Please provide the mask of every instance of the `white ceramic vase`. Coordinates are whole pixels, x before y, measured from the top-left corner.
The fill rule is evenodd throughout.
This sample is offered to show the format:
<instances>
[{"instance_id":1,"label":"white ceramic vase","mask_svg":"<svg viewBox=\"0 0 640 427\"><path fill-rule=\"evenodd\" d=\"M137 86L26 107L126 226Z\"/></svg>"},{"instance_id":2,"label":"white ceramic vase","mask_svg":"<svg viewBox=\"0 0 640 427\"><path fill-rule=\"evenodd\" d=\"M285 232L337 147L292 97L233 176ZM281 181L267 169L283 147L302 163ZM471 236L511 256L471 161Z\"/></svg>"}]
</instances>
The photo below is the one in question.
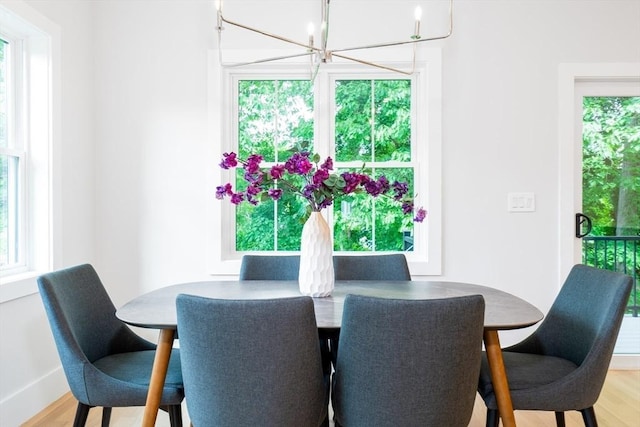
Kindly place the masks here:
<instances>
[{"instance_id":1,"label":"white ceramic vase","mask_svg":"<svg viewBox=\"0 0 640 427\"><path fill-rule=\"evenodd\" d=\"M313 297L325 297L330 295L334 287L334 274L332 250L333 250L333 244L329 227L326 221L320 212L312 212L310 216L303 227L301 238L301 244L299 278L299 286L301 294Z\"/></svg>"}]
</instances>

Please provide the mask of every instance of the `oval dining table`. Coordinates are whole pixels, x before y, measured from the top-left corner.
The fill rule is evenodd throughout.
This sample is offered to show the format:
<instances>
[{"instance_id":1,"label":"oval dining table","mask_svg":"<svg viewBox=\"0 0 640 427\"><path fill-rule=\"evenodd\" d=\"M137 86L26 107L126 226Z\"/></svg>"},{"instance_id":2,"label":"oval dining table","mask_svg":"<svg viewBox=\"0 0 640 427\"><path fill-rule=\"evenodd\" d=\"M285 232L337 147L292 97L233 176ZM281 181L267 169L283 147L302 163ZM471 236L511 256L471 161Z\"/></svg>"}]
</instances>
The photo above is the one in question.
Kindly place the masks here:
<instances>
[{"instance_id":1,"label":"oval dining table","mask_svg":"<svg viewBox=\"0 0 640 427\"><path fill-rule=\"evenodd\" d=\"M498 331L523 328L536 324L543 318L543 314L531 304L509 293L489 287L466 283L438 281L337 281L330 297L313 298L318 329L339 330L341 325L343 306L346 295L353 294L385 298L423 300L479 294L485 298L484 343L500 416L504 427L516 426L506 372L504 367ZM122 321L130 325L145 328L160 329L159 336L142 423L144 427L154 426L159 408L171 351L176 334L177 320L175 301L178 294L188 294L221 299L267 299L301 296L298 285L296 281L207 281L178 284L161 288L135 298L118 309L115 315Z\"/></svg>"}]
</instances>

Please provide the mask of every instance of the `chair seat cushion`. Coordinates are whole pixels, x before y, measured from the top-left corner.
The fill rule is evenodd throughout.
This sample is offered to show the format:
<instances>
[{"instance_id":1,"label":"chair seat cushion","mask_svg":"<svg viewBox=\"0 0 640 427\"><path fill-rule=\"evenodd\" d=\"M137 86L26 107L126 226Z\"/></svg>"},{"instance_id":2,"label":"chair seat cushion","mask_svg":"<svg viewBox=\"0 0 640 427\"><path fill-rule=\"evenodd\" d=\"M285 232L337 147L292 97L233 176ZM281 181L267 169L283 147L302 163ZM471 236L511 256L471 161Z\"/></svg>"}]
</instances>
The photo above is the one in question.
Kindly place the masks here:
<instances>
[{"instance_id":1,"label":"chair seat cushion","mask_svg":"<svg viewBox=\"0 0 640 427\"><path fill-rule=\"evenodd\" d=\"M517 402L518 390L530 390L547 385L564 378L572 372L577 369L577 365L570 361L562 358L535 354L508 352L503 352L503 359L515 409L529 409L516 406ZM483 354L478 391L490 409L496 409L495 397L491 380L486 354Z\"/></svg>"},{"instance_id":2,"label":"chair seat cushion","mask_svg":"<svg viewBox=\"0 0 640 427\"><path fill-rule=\"evenodd\" d=\"M94 367L113 379L134 385L148 387L150 380L155 354L155 350L148 350L113 354L100 359L94 362ZM181 368L180 354L178 349L174 349L171 354L169 366L167 371L161 404L166 405L179 404L183 396L183 384ZM137 395L139 390L134 391L132 386L131 393ZM118 388L123 393L123 386L121 383ZM141 404L144 405L144 398ZM146 395L145 391L142 398ZM128 397L134 400L132 396Z\"/></svg>"}]
</instances>

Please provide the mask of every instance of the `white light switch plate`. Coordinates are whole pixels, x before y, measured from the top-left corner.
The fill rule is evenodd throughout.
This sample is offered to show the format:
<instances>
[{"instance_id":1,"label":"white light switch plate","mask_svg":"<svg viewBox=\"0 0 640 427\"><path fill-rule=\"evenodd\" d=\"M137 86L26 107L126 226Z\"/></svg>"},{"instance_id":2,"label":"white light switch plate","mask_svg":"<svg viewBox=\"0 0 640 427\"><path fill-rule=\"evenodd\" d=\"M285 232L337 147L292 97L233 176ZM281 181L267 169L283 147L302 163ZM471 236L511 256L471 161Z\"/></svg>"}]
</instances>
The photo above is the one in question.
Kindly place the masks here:
<instances>
[{"instance_id":1,"label":"white light switch plate","mask_svg":"<svg viewBox=\"0 0 640 427\"><path fill-rule=\"evenodd\" d=\"M519 192L517 193L508 193L508 212L535 212L535 194L531 192Z\"/></svg>"}]
</instances>

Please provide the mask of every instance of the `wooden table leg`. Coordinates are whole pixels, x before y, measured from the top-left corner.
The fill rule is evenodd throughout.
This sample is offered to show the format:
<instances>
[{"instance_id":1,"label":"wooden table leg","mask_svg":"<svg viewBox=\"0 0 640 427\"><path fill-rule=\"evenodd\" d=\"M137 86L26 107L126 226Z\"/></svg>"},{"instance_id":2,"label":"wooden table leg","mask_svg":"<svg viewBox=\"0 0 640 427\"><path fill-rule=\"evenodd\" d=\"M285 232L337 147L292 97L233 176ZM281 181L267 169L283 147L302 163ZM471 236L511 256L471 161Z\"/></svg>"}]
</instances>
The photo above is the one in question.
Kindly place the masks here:
<instances>
[{"instance_id":1,"label":"wooden table leg","mask_svg":"<svg viewBox=\"0 0 640 427\"><path fill-rule=\"evenodd\" d=\"M484 330L484 340L486 353L491 375L493 387L496 398L499 413L504 427L515 427L516 423L505 369L497 330Z\"/></svg>"},{"instance_id":2,"label":"wooden table leg","mask_svg":"<svg viewBox=\"0 0 640 427\"><path fill-rule=\"evenodd\" d=\"M155 426L157 415L161 401L163 389L172 349L175 333L175 329L162 329L159 334L159 339L154 360L149 387L142 423L142 427L151 427Z\"/></svg>"}]
</instances>

